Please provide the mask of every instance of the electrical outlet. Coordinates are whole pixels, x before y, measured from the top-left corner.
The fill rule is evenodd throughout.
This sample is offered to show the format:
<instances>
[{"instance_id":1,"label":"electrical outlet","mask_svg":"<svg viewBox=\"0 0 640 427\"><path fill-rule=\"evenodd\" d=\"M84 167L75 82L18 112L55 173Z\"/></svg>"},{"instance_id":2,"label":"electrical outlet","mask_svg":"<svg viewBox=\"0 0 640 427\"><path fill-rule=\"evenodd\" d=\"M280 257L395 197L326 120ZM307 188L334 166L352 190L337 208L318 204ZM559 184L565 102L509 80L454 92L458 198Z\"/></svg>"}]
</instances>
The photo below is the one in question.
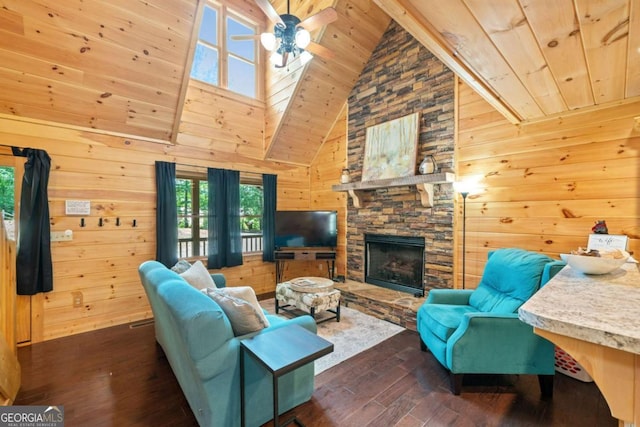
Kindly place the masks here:
<instances>
[{"instance_id":1,"label":"electrical outlet","mask_svg":"<svg viewBox=\"0 0 640 427\"><path fill-rule=\"evenodd\" d=\"M67 230L63 231L51 231L50 234L50 239L52 242L61 241L69 241L73 240L73 234L72 230Z\"/></svg>"},{"instance_id":2,"label":"electrical outlet","mask_svg":"<svg viewBox=\"0 0 640 427\"><path fill-rule=\"evenodd\" d=\"M82 292L78 291L74 291L76 292L72 292L73 303L73 307L75 308L82 307L83 303L83 296Z\"/></svg>"}]
</instances>

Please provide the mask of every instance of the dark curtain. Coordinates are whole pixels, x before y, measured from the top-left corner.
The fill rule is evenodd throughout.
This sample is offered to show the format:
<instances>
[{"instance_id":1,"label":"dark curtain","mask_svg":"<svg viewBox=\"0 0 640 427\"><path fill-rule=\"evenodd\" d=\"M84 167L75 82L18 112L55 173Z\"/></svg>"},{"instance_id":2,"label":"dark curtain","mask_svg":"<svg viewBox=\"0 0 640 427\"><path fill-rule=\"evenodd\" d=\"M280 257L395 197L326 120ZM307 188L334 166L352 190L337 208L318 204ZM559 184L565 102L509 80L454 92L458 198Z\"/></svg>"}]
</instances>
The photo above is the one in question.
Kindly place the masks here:
<instances>
[{"instance_id":1,"label":"dark curtain","mask_svg":"<svg viewBox=\"0 0 640 427\"><path fill-rule=\"evenodd\" d=\"M263 230L263 261L272 262L274 261L275 242L275 215L277 203L277 175L267 174L263 174L263 216L262 220Z\"/></svg>"},{"instance_id":2,"label":"dark curtain","mask_svg":"<svg viewBox=\"0 0 640 427\"><path fill-rule=\"evenodd\" d=\"M208 168L208 268L213 269L242 265L243 261L242 254L242 242L240 220L240 172L213 168Z\"/></svg>"},{"instance_id":3,"label":"dark curtain","mask_svg":"<svg viewBox=\"0 0 640 427\"><path fill-rule=\"evenodd\" d=\"M53 290L53 272L51 255L49 211L48 202L48 181L51 161L46 151L28 148L22 149L12 147L13 155L28 158L25 164L20 203L19 235L16 265L17 295L32 295Z\"/></svg>"},{"instance_id":4,"label":"dark curtain","mask_svg":"<svg viewBox=\"0 0 640 427\"><path fill-rule=\"evenodd\" d=\"M176 190L176 165L172 163L156 161L155 165L156 179L157 205L156 214L156 260L160 262L169 268L176 264L177 260L178 236L177 211Z\"/></svg>"}]
</instances>

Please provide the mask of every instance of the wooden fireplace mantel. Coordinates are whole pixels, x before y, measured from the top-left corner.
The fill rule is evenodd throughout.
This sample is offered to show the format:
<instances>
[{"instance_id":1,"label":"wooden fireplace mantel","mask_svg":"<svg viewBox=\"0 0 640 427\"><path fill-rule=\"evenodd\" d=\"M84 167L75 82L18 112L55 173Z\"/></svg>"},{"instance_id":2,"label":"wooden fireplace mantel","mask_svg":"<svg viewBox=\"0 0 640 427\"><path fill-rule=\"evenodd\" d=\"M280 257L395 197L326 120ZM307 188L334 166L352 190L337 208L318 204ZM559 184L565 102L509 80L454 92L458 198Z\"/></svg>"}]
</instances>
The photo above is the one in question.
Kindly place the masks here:
<instances>
[{"instance_id":1,"label":"wooden fireplace mantel","mask_svg":"<svg viewBox=\"0 0 640 427\"><path fill-rule=\"evenodd\" d=\"M442 172L433 174L417 175L407 177L376 180L334 185L332 187L332 191L346 191L352 199L355 207L362 208L362 191L410 185L415 185L420 194L422 207L432 207L433 203L433 184L452 183L455 181L455 175L450 172Z\"/></svg>"}]
</instances>

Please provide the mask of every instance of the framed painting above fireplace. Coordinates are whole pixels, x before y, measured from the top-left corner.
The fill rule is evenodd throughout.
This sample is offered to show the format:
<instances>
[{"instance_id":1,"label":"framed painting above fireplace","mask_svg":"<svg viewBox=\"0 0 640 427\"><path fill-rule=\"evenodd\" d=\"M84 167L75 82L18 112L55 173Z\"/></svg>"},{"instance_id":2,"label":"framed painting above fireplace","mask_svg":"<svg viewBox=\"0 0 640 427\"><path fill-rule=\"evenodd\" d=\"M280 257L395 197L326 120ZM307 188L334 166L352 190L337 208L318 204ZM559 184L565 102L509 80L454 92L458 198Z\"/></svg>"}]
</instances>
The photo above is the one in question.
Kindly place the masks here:
<instances>
[{"instance_id":1,"label":"framed painting above fireplace","mask_svg":"<svg viewBox=\"0 0 640 427\"><path fill-rule=\"evenodd\" d=\"M415 175L417 149L419 129L419 113L414 113L406 116L366 128L365 151L363 165L362 181L367 181L405 177Z\"/></svg>"}]
</instances>

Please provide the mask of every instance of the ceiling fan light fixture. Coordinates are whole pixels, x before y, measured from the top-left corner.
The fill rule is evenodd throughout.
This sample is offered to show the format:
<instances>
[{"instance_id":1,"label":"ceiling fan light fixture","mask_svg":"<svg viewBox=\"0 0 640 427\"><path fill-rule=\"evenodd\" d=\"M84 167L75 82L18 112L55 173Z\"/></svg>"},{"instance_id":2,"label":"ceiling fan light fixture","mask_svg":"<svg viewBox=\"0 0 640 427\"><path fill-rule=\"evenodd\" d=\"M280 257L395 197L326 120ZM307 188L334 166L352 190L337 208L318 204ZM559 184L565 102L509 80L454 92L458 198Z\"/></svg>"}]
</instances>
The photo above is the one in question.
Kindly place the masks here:
<instances>
[{"instance_id":1,"label":"ceiling fan light fixture","mask_svg":"<svg viewBox=\"0 0 640 427\"><path fill-rule=\"evenodd\" d=\"M269 51L273 51L275 49L276 45L277 42L276 37L273 33L269 33L265 32L266 33L262 33L260 37L261 43L265 49Z\"/></svg>"},{"instance_id":2,"label":"ceiling fan light fixture","mask_svg":"<svg viewBox=\"0 0 640 427\"><path fill-rule=\"evenodd\" d=\"M275 65L279 65L282 64L283 58L282 54L278 53L279 52L274 52L270 57L270 62Z\"/></svg>"},{"instance_id":3,"label":"ceiling fan light fixture","mask_svg":"<svg viewBox=\"0 0 640 427\"><path fill-rule=\"evenodd\" d=\"M306 64L308 62L312 59L313 59L313 55L307 51L303 51L300 55L300 60L302 65Z\"/></svg>"},{"instance_id":4,"label":"ceiling fan light fixture","mask_svg":"<svg viewBox=\"0 0 640 427\"><path fill-rule=\"evenodd\" d=\"M298 28L295 35L295 43L297 47L301 49L305 49L309 44L311 40L310 32L303 28Z\"/></svg>"}]
</instances>

